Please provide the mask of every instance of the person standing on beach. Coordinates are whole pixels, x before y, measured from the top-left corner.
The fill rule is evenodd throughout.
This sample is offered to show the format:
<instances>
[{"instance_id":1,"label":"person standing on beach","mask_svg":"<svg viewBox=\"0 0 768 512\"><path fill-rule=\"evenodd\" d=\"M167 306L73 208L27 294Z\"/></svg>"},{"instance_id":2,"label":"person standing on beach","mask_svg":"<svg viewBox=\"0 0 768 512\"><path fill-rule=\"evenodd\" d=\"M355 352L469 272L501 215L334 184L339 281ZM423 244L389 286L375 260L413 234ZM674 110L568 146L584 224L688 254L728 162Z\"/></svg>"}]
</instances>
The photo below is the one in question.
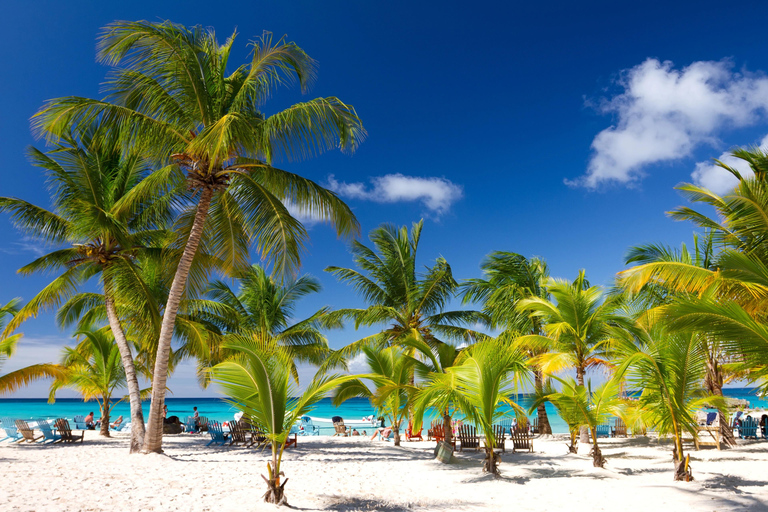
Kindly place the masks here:
<instances>
[{"instance_id":1,"label":"person standing on beach","mask_svg":"<svg viewBox=\"0 0 768 512\"><path fill-rule=\"evenodd\" d=\"M193 407L194 412L193 416L194 420L194 423L196 431L199 431L199 414L197 406Z\"/></svg>"}]
</instances>

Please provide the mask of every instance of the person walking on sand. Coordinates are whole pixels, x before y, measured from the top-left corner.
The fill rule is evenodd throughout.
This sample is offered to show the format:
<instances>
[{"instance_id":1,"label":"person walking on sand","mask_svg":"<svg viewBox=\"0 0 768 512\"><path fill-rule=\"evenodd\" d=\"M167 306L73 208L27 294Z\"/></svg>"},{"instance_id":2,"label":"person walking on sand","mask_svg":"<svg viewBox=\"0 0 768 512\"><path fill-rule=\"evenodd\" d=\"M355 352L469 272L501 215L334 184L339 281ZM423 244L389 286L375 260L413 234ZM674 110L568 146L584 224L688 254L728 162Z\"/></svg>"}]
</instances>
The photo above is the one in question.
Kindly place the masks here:
<instances>
[{"instance_id":1,"label":"person walking on sand","mask_svg":"<svg viewBox=\"0 0 768 512\"><path fill-rule=\"evenodd\" d=\"M197 406L193 407L194 413L193 415L195 428L196 431L199 431L200 426L199 425L199 414Z\"/></svg>"}]
</instances>

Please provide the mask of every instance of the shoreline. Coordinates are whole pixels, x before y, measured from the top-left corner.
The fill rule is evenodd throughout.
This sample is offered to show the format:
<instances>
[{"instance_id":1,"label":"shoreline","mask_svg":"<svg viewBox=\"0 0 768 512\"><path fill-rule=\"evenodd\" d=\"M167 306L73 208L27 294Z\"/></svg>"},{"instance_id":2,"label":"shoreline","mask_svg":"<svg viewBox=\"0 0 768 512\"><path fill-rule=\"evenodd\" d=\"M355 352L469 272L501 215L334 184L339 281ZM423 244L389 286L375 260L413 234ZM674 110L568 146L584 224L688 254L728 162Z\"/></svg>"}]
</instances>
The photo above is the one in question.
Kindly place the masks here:
<instances>
[{"instance_id":1,"label":"shoreline","mask_svg":"<svg viewBox=\"0 0 768 512\"><path fill-rule=\"evenodd\" d=\"M446 465L432 459L434 442L404 442L401 448L387 442L325 436L299 437L298 447L287 449L283 458L288 502L297 509L354 511L501 510L634 510L674 509L689 510L768 510L768 477L764 462L768 446L764 441L740 442L736 448L720 451L713 449L689 450L695 482L673 482L670 442L640 437L601 440L600 446L608 461L605 469L593 469L590 457L567 454L565 435L556 435L550 439L534 438L534 453L502 453L501 479L481 472L483 452L456 452L454 463ZM83 445L0 445L0 459L5 467L0 503L4 511L72 511L109 510L113 511L224 510L230 509L279 510L260 501L266 486L261 478L271 453L260 449L236 447L205 447L209 435L167 435L164 440L165 454L128 455L128 435L118 433L110 440L88 430Z\"/></svg>"}]
</instances>

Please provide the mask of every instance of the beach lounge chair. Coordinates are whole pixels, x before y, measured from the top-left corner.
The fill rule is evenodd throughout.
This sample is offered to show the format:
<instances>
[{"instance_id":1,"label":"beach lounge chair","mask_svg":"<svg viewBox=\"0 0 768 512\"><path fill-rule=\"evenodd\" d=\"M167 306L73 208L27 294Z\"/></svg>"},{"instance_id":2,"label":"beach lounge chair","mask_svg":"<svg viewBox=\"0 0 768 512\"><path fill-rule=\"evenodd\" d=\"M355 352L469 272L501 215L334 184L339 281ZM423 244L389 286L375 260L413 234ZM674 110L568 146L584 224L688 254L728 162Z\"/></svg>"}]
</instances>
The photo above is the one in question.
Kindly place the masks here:
<instances>
[{"instance_id":1,"label":"beach lounge chair","mask_svg":"<svg viewBox=\"0 0 768 512\"><path fill-rule=\"evenodd\" d=\"M38 419L37 422L38 429L39 429L45 438L43 442L44 444L49 442L53 443L60 442L62 439L60 435L55 433L46 419Z\"/></svg>"},{"instance_id":2,"label":"beach lounge chair","mask_svg":"<svg viewBox=\"0 0 768 512\"><path fill-rule=\"evenodd\" d=\"M349 428L345 426L343 418L335 415L332 419L335 431L334 436L340 435L341 436L349 436L351 432Z\"/></svg>"},{"instance_id":3,"label":"beach lounge chair","mask_svg":"<svg viewBox=\"0 0 768 512\"><path fill-rule=\"evenodd\" d=\"M208 428L209 419L207 417L201 416L199 418L198 416L197 426L198 432L207 432Z\"/></svg>"},{"instance_id":4,"label":"beach lounge chair","mask_svg":"<svg viewBox=\"0 0 768 512\"><path fill-rule=\"evenodd\" d=\"M211 441L210 441L205 445L208 446L212 444L219 445L224 445L228 440L228 434L224 433L222 426L219 422L215 421L210 421L208 424L208 431L211 437Z\"/></svg>"},{"instance_id":5,"label":"beach lounge chair","mask_svg":"<svg viewBox=\"0 0 768 512\"><path fill-rule=\"evenodd\" d=\"M621 418L616 418L613 428L612 437L627 437L627 430L626 425Z\"/></svg>"},{"instance_id":6,"label":"beach lounge chair","mask_svg":"<svg viewBox=\"0 0 768 512\"><path fill-rule=\"evenodd\" d=\"M494 448L500 448L502 452L505 452L505 434L507 430L511 431L511 427L506 429L502 424L498 424L492 426L494 437L495 444Z\"/></svg>"},{"instance_id":7,"label":"beach lounge chair","mask_svg":"<svg viewBox=\"0 0 768 512\"><path fill-rule=\"evenodd\" d=\"M254 441L253 436L249 429L250 425L245 424L242 419L239 421L233 421L229 423L230 431L230 446L235 445L242 445L246 447L253 445Z\"/></svg>"},{"instance_id":8,"label":"beach lounge chair","mask_svg":"<svg viewBox=\"0 0 768 512\"><path fill-rule=\"evenodd\" d=\"M80 415L78 415L73 417L74 428L77 430L87 430L88 428L85 422L84 416Z\"/></svg>"},{"instance_id":9,"label":"beach lounge chair","mask_svg":"<svg viewBox=\"0 0 768 512\"><path fill-rule=\"evenodd\" d=\"M80 436L74 435L70 427L68 420L64 418L60 418L55 421L54 426L59 432L59 434L61 437L61 441L67 443L74 443L78 441L83 442L85 431L81 432Z\"/></svg>"},{"instance_id":10,"label":"beach lounge chair","mask_svg":"<svg viewBox=\"0 0 768 512\"><path fill-rule=\"evenodd\" d=\"M477 451L480 447L480 441L478 436L476 432L476 428L471 425L460 425L458 432L458 436L460 443L460 447L459 451L463 451L463 448L473 448Z\"/></svg>"},{"instance_id":11,"label":"beach lounge chair","mask_svg":"<svg viewBox=\"0 0 768 512\"><path fill-rule=\"evenodd\" d=\"M41 435L35 438L34 430L30 428L26 421L19 419L17 419L15 423L18 430L22 435L25 441L33 443L43 438L45 436Z\"/></svg>"},{"instance_id":12,"label":"beach lounge chair","mask_svg":"<svg viewBox=\"0 0 768 512\"><path fill-rule=\"evenodd\" d=\"M289 432L289 436L286 442L285 448L288 448L292 446L297 446L297 437L300 431L299 426L293 425Z\"/></svg>"},{"instance_id":13,"label":"beach lounge chair","mask_svg":"<svg viewBox=\"0 0 768 512\"><path fill-rule=\"evenodd\" d=\"M741 425L739 429L739 437L743 439L750 438L757 438L758 432L758 424L757 420L749 416L745 416L741 421Z\"/></svg>"},{"instance_id":14,"label":"beach lounge chair","mask_svg":"<svg viewBox=\"0 0 768 512\"><path fill-rule=\"evenodd\" d=\"M412 427L409 426L406 430L405 435L407 441L423 441L422 432L423 429L420 429L417 433L413 433Z\"/></svg>"},{"instance_id":15,"label":"beach lounge chair","mask_svg":"<svg viewBox=\"0 0 768 512\"><path fill-rule=\"evenodd\" d=\"M596 431L596 435L598 438L603 437L610 437L611 435L611 426L608 424L601 424L596 426L595 431Z\"/></svg>"},{"instance_id":16,"label":"beach lounge chair","mask_svg":"<svg viewBox=\"0 0 768 512\"><path fill-rule=\"evenodd\" d=\"M320 427L314 424L309 416L302 416L301 419L301 428L299 432L300 435L320 435Z\"/></svg>"},{"instance_id":17,"label":"beach lounge chair","mask_svg":"<svg viewBox=\"0 0 768 512\"><path fill-rule=\"evenodd\" d=\"M530 422L531 428L530 432L534 434L538 434L539 432L539 424L538 417L534 417Z\"/></svg>"},{"instance_id":18,"label":"beach lounge chair","mask_svg":"<svg viewBox=\"0 0 768 512\"><path fill-rule=\"evenodd\" d=\"M24 439L23 435L19 432L15 424L15 420L11 418L5 418L0 419L0 423L2 427L5 432L6 437L1 440L9 440L12 442L23 441Z\"/></svg>"},{"instance_id":19,"label":"beach lounge chair","mask_svg":"<svg viewBox=\"0 0 768 512\"><path fill-rule=\"evenodd\" d=\"M184 427L184 431L190 433L196 433L197 431L197 422L194 416L187 416L183 425Z\"/></svg>"},{"instance_id":20,"label":"beach lounge chair","mask_svg":"<svg viewBox=\"0 0 768 512\"><path fill-rule=\"evenodd\" d=\"M439 442L445 439L443 420L433 420L429 429L428 430L428 440L434 440Z\"/></svg>"},{"instance_id":21,"label":"beach lounge chair","mask_svg":"<svg viewBox=\"0 0 768 512\"><path fill-rule=\"evenodd\" d=\"M530 432L517 430L511 432L511 439L513 447L513 453L522 450L533 452L532 442L532 438Z\"/></svg>"}]
</instances>

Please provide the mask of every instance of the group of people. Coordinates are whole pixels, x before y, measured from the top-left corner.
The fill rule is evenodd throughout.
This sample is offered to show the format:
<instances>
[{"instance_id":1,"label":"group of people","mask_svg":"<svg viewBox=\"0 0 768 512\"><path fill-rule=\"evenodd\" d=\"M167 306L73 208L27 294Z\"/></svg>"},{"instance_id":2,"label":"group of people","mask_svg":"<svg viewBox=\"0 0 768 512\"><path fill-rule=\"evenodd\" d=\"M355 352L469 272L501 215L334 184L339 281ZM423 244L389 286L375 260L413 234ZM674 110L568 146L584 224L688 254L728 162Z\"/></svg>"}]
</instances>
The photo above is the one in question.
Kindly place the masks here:
<instances>
[{"instance_id":1,"label":"group of people","mask_svg":"<svg viewBox=\"0 0 768 512\"><path fill-rule=\"evenodd\" d=\"M101 426L101 419L97 420L94 419L94 412L90 412L84 419L85 426L90 430L94 430ZM121 414L114 422L110 423L110 428L115 429L117 428L122 424L123 420L123 416Z\"/></svg>"}]
</instances>

